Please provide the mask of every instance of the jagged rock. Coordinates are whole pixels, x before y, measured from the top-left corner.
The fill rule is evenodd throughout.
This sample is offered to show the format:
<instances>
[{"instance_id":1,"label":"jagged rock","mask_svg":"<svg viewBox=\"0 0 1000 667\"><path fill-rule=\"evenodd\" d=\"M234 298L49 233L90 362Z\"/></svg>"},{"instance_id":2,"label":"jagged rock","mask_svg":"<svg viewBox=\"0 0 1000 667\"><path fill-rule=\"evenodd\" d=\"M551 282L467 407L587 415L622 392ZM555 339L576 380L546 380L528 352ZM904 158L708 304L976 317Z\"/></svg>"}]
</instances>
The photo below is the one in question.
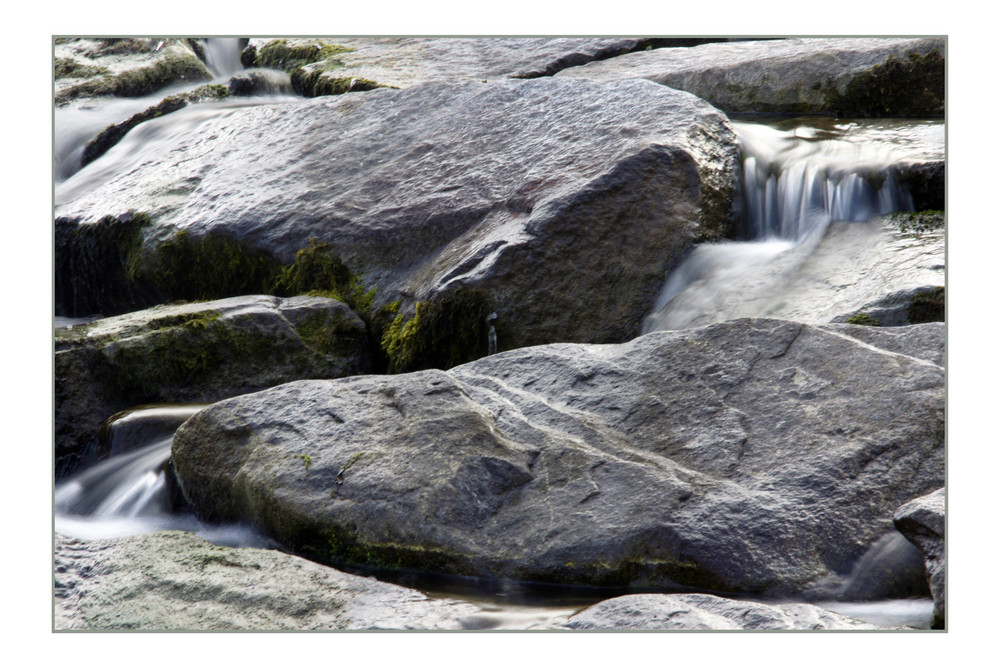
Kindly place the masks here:
<instances>
[{"instance_id":1,"label":"jagged rock","mask_svg":"<svg viewBox=\"0 0 1000 667\"><path fill-rule=\"evenodd\" d=\"M563 70L555 76L604 80L642 78L692 93L727 112L818 113L848 116L924 117L944 115L944 39L934 38L813 38L719 43L687 48L670 48L636 52Z\"/></svg>"},{"instance_id":2,"label":"jagged rock","mask_svg":"<svg viewBox=\"0 0 1000 667\"><path fill-rule=\"evenodd\" d=\"M754 630L875 630L879 627L809 604L780 604L772 605L744 600L733 600L705 594L636 594L609 599L588 608L570 618L565 627L574 630Z\"/></svg>"},{"instance_id":3,"label":"jagged rock","mask_svg":"<svg viewBox=\"0 0 1000 667\"><path fill-rule=\"evenodd\" d=\"M215 301L156 307L56 331L55 378L55 465L58 479L110 452L100 451L98 437L102 422L118 411L140 404L167 402L209 402L303 378L341 377L371 370L366 325L345 304L329 298L249 296Z\"/></svg>"},{"instance_id":4,"label":"jagged rock","mask_svg":"<svg viewBox=\"0 0 1000 667\"><path fill-rule=\"evenodd\" d=\"M482 291L496 322L500 350L552 341L623 341L636 333L666 271L693 242L730 234L734 226L738 145L726 116L692 96L644 81L602 82L545 79L423 84L403 90L384 89L300 103L229 109L163 144L144 143L140 163L113 174L84 169L57 189L57 217L84 225L121 214L123 205L149 213L154 225L144 231L147 245L165 241L179 228L194 236L220 232L288 262L310 237L328 243L368 288L378 287L375 308L403 299L401 314L412 315L417 301L432 301L462 285Z\"/></svg>"},{"instance_id":5,"label":"jagged rock","mask_svg":"<svg viewBox=\"0 0 1000 667\"><path fill-rule=\"evenodd\" d=\"M416 591L368 578L340 572L298 557L271 550L217 546L189 533L171 531L124 538L89 541L55 535L55 630L214 631L426 629L461 629L463 620L480 611L470 604L446 600L433 600Z\"/></svg>"},{"instance_id":6,"label":"jagged rock","mask_svg":"<svg viewBox=\"0 0 1000 667\"><path fill-rule=\"evenodd\" d=\"M897 529L923 552L927 578L934 601L934 608L931 628L944 630L945 624L946 592L945 539L945 489L941 488L930 494L907 503L895 513L894 522Z\"/></svg>"},{"instance_id":7,"label":"jagged rock","mask_svg":"<svg viewBox=\"0 0 1000 667\"><path fill-rule=\"evenodd\" d=\"M294 551L325 562L355 562L520 580L602 585L692 586L710 590L789 594L824 576L848 573L869 545L890 529L894 509L943 483L943 368L809 325L773 320L739 320L700 329L649 334L622 345L548 345L494 355L451 370L297 383L215 404L186 422L174 437L173 462L185 496L205 519L251 521Z\"/></svg>"}]
</instances>

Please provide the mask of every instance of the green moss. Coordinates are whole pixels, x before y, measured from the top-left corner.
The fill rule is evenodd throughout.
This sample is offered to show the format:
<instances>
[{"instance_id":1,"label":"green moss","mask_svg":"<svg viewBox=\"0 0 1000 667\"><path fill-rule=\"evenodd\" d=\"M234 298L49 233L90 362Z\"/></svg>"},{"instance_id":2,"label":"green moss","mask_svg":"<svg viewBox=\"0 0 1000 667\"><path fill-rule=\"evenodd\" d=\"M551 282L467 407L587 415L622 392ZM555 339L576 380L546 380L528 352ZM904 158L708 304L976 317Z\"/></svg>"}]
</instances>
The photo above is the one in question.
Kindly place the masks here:
<instances>
[{"instance_id":1,"label":"green moss","mask_svg":"<svg viewBox=\"0 0 1000 667\"><path fill-rule=\"evenodd\" d=\"M208 234L196 238L182 230L152 251L147 251L135 270L135 279L152 284L165 299L210 300L240 295L269 294L281 267L279 262L264 253L254 250L244 243L220 234Z\"/></svg>"},{"instance_id":2,"label":"green moss","mask_svg":"<svg viewBox=\"0 0 1000 667\"><path fill-rule=\"evenodd\" d=\"M332 312L314 312L295 328L299 336L306 345L319 353L337 356L349 356L357 349L357 337L353 335L343 335L356 333L354 327L342 313Z\"/></svg>"},{"instance_id":3,"label":"green moss","mask_svg":"<svg viewBox=\"0 0 1000 667\"><path fill-rule=\"evenodd\" d=\"M885 221L905 233L912 233L917 236L939 230L944 228L944 212L939 210L924 210L926 211L893 213L885 216Z\"/></svg>"},{"instance_id":4,"label":"green moss","mask_svg":"<svg viewBox=\"0 0 1000 667\"><path fill-rule=\"evenodd\" d=\"M169 54L149 66L125 71L115 75L107 75L87 81L62 91L56 95L56 103L61 104L78 97L88 97L104 95L127 97L139 97L151 94L166 87L183 82L194 82L211 79L211 75L203 63L192 55Z\"/></svg>"},{"instance_id":5,"label":"green moss","mask_svg":"<svg viewBox=\"0 0 1000 667\"><path fill-rule=\"evenodd\" d=\"M867 313L857 313L846 320L846 322L852 324L878 327L880 324L878 319Z\"/></svg>"},{"instance_id":6,"label":"green moss","mask_svg":"<svg viewBox=\"0 0 1000 667\"><path fill-rule=\"evenodd\" d=\"M893 56L883 63L854 78L841 94L828 83L827 106L831 111L840 115L858 117L882 117L886 116L909 117L938 117L944 115L945 71L944 57L939 49L934 49L925 54L912 53L904 60Z\"/></svg>"},{"instance_id":7,"label":"green moss","mask_svg":"<svg viewBox=\"0 0 1000 667\"><path fill-rule=\"evenodd\" d=\"M290 77L293 88L298 94L308 97L313 97L343 94L349 92L357 92L376 89L376 88L389 87L369 79L358 77L334 77L325 75L332 67L308 70L300 67L291 71Z\"/></svg>"},{"instance_id":8,"label":"green moss","mask_svg":"<svg viewBox=\"0 0 1000 667\"><path fill-rule=\"evenodd\" d=\"M945 322L945 288L942 286L916 295L909 306L907 312L907 317L910 323Z\"/></svg>"},{"instance_id":9,"label":"green moss","mask_svg":"<svg viewBox=\"0 0 1000 667\"><path fill-rule=\"evenodd\" d=\"M432 301L416 303L414 316L407 321L400 312L380 335L381 347L387 361L389 372L399 373L432 368L446 369L485 356L488 350L488 324L486 319L490 312L488 299L482 291L462 286L443 293Z\"/></svg>"},{"instance_id":10,"label":"green moss","mask_svg":"<svg viewBox=\"0 0 1000 667\"><path fill-rule=\"evenodd\" d=\"M302 460L304 464L306 472L310 469L313 463L313 460L311 456L307 454L300 454L295 457Z\"/></svg>"},{"instance_id":11,"label":"green moss","mask_svg":"<svg viewBox=\"0 0 1000 667\"><path fill-rule=\"evenodd\" d=\"M72 78L87 78L106 75L110 73L108 69L102 66L88 65L82 64L71 58L57 58L54 63L54 73L55 79Z\"/></svg>"},{"instance_id":12,"label":"green moss","mask_svg":"<svg viewBox=\"0 0 1000 667\"><path fill-rule=\"evenodd\" d=\"M310 63L328 60L339 54L355 50L349 47L322 42L317 42L295 45L290 45L286 39L279 39L269 42L259 49L247 49L241 56L244 65L248 67L247 61L252 62L252 66L264 68L279 69L290 72L296 68Z\"/></svg>"}]
</instances>

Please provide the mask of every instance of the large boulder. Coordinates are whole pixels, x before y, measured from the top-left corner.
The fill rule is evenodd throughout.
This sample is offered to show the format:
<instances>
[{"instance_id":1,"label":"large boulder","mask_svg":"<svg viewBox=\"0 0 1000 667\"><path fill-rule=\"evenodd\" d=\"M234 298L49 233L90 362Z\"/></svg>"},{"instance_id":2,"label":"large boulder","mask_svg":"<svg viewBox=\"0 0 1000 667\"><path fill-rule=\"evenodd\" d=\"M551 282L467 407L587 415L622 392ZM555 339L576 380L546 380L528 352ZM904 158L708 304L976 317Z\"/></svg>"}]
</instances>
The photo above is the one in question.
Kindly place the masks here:
<instances>
[{"instance_id":1,"label":"large boulder","mask_svg":"<svg viewBox=\"0 0 1000 667\"><path fill-rule=\"evenodd\" d=\"M557 77L611 80L642 78L694 94L727 112L807 113L849 116L923 117L944 115L944 38L813 38L715 43L689 48L666 48L632 53L559 71Z\"/></svg>"},{"instance_id":2,"label":"large boulder","mask_svg":"<svg viewBox=\"0 0 1000 667\"><path fill-rule=\"evenodd\" d=\"M944 472L944 371L936 364L884 350L845 334L782 320L739 320L700 329L649 334L622 345L548 345L498 354L451 370L294 383L215 404L187 421L174 436L173 462L185 496L206 520L249 520L293 550L330 563L356 562L498 578L592 585L645 585L780 594L799 592L812 580L848 572L871 544L891 528L892 513L902 504L942 485Z\"/></svg>"},{"instance_id":3,"label":"large boulder","mask_svg":"<svg viewBox=\"0 0 1000 667\"><path fill-rule=\"evenodd\" d=\"M168 240L180 229L195 237L210 233L230 237L286 262L313 237L329 245L369 288L377 287L376 308L403 300L400 315L414 315L417 302L432 301L462 285L479 291L487 312L496 311L500 350L553 341L607 342L633 337L666 271L693 242L731 234L736 219L738 144L726 116L691 95L639 80L607 83L546 79L424 84L401 90L384 89L299 103L206 111L197 127L161 143L145 143L139 159L123 142L57 188L57 214L65 224L88 225L131 209L148 212L153 224L143 231L147 248Z\"/></svg>"},{"instance_id":4,"label":"large boulder","mask_svg":"<svg viewBox=\"0 0 1000 667\"><path fill-rule=\"evenodd\" d=\"M941 488L932 493L907 503L895 513L894 522L897 529L923 552L927 579L934 601L932 628L944 630L946 601L945 507L946 499L945 489Z\"/></svg>"},{"instance_id":5,"label":"large boulder","mask_svg":"<svg viewBox=\"0 0 1000 667\"><path fill-rule=\"evenodd\" d=\"M281 299L267 296L248 296L216 301L163 306L59 329L55 333L55 469L59 479L111 452L109 442L103 451L99 438L102 422L116 412L142 403L209 402L303 378L331 378L367 372L372 368L366 325L345 304L334 299L304 296Z\"/></svg>"},{"instance_id":6,"label":"large boulder","mask_svg":"<svg viewBox=\"0 0 1000 667\"><path fill-rule=\"evenodd\" d=\"M432 600L417 591L359 576L343 573L297 557L271 550L227 547L212 544L189 533L171 531L131 537L89 541L55 535L54 629L93 631L235 631L461 629L463 619L474 617L480 610L473 605L447 600Z\"/></svg>"},{"instance_id":7,"label":"large boulder","mask_svg":"<svg viewBox=\"0 0 1000 667\"><path fill-rule=\"evenodd\" d=\"M877 626L830 611L814 605L798 603L770 605L752 601L728 599L706 594L633 594L609 599L590 607L571 617L565 624L568 629L579 630L661 631L666 630L694 631L699 630L876 630Z\"/></svg>"}]
</instances>

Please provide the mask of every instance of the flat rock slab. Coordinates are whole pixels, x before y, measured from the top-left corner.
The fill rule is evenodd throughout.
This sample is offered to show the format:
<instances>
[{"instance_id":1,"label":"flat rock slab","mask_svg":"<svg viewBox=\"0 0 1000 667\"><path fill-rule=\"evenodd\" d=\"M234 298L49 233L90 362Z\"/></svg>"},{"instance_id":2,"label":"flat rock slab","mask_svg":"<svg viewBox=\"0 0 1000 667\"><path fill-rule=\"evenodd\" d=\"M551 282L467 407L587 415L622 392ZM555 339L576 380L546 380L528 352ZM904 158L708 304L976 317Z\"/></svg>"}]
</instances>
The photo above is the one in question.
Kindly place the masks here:
<instances>
[{"instance_id":1,"label":"flat rock slab","mask_svg":"<svg viewBox=\"0 0 1000 667\"><path fill-rule=\"evenodd\" d=\"M894 522L897 529L923 552L927 578L934 601L932 628L945 629L946 588L945 510L946 506L946 490L942 488L925 496L916 499L900 508L894 516Z\"/></svg>"},{"instance_id":2,"label":"flat rock slab","mask_svg":"<svg viewBox=\"0 0 1000 667\"><path fill-rule=\"evenodd\" d=\"M368 79L381 85L402 88L430 81L493 80L500 78L532 78L551 75L562 69L636 50L647 41L636 38L400 38L326 38L322 40L286 40L287 45L326 43L344 46L352 50L335 54L333 58L304 66L305 71L320 70L327 77ZM271 40L251 39L250 46L261 49Z\"/></svg>"},{"instance_id":3,"label":"flat rock slab","mask_svg":"<svg viewBox=\"0 0 1000 667\"><path fill-rule=\"evenodd\" d=\"M55 392L56 472L59 479L100 457L98 435L103 421L120 410L146 403L208 402L302 378L339 377L371 371L367 331L362 320L341 301L320 297L293 297L247 296L207 302L162 306L55 330Z\"/></svg>"},{"instance_id":4,"label":"flat rock slab","mask_svg":"<svg viewBox=\"0 0 1000 667\"><path fill-rule=\"evenodd\" d=\"M294 551L325 562L356 562L498 578L596 585L694 586L709 590L789 594L824 576L848 573L867 547L891 528L891 516L902 504L942 486L944 471L944 373L940 365L880 349L844 334L782 320L739 320L700 329L649 334L622 345L548 345L498 354L451 370L382 377L368 376L325 382L299 382L217 403L186 422L174 437L173 460L184 493L198 512L208 519L250 521Z\"/></svg>"},{"instance_id":5,"label":"flat rock slab","mask_svg":"<svg viewBox=\"0 0 1000 667\"><path fill-rule=\"evenodd\" d=\"M666 270L693 241L716 238L732 229L739 147L731 126L723 114L691 95L639 80L607 83L546 79L424 84L401 90L381 89L294 104L218 109L184 109L143 125L155 134L157 123L190 123L194 126L132 147L128 137L57 188L57 216L87 222L122 213L123 206L150 214L154 222L146 238L151 244L182 228L197 236L210 231L228 235L290 262L311 237L329 244L369 288L378 287L375 307L399 299L424 300L460 284L484 289L502 321L501 349L551 341L606 342L634 336Z\"/></svg>"},{"instance_id":6,"label":"flat rock slab","mask_svg":"<svg viewBox=\"0 0 1000 667\"><path fill-rule=\"evenodd\" d=\"M189 533L170 531L132 537L90 541L55 535L55 630L214 631L373 630L460 629L465 618L474 616L480 609L468 603L430 599L417 591L328 568L298 557L271 550L217 546Z\"/></svg>"},{"instance_id":7,"label":"flat rock slab","mask_svg":"<svg viewBox=\"0 0 1000 667\"><path fill-rule=\"evenodd\" d=\"M560 71L557 77L615 80L626 78L642 78L692 93L727 112L795 113L834 113L853 110L879 116L943 114L944 86L944 40L937 38L811 38L717 43L688 48L667 48L636 52ZM930 108L921 113L904 113L914 102L915 94L901 93L902 99L888 101L895 106L887 109L876 104L887 101L874 94L871 100L844 99L855 91L852 85L867 92L867 81L879 79L877 67L884 67L893 58L911 67L911 53L922 58L935 49L942 59L917 66L914 78L923 78L927 86L934 87L929 74L937 76L939 88L931 91ZM890 80L894 75L887 72L884 76Z\"/></svg>"},{"instance_id":8,"label":"flat rock slab","mask_svg":"<svg viewBox=\"0 0 1000 667\"><path fill-rule=\"evenodd\" d=\"M809 604L782 604L772 605L743 600L733 600L705 594L638 594L613 598L597 604L571 617L565 625L568 629L577 630L661 631L668 630L692 631L707 630L878 630L882 628Z\"/></svg>"}]
</instances>

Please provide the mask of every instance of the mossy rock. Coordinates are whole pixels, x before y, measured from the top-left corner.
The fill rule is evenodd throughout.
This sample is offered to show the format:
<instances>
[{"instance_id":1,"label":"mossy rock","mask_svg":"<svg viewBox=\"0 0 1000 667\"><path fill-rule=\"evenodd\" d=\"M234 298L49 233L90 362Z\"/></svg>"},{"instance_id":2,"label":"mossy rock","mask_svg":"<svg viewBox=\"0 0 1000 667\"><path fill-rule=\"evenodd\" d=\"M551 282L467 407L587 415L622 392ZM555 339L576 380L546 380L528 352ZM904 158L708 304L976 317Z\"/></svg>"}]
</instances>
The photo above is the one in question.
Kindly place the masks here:
<instances>
[{"instance_id":1,"label":"mossy rock","mask_svg":"<svg viewBox=\"0 0 1000 667\"><path fill-rule=\"evenodd\" d=\"M857 313L846 320L847 323L851 324L878 327L880 324L878 319L867 313Z\"/></svg>"},{"instance_id":2,"label":"mossy rock","mask_svg":"<svg viewBox=\"0 0 1000 667\"><path fill-rule=\"evenodd\" d=\"M293 44L284 39L277 39L269 42L260 48L248 47L241 55L241 62L247 67L257 67L283 70L289 72L304 65L316 62L328 60L341 53L352 51L350 47L319 41Z\"/></svg>"},{"instance_id":3,"label":"mossy rock","mask_svg":"<svg viewBox=\"0 0 1000 667\"><path fill-rule=\"evenodd\" d=\"M372 90L377 88L388 87L366 78L354 77L335 77L326 75L330 68L308 70L300 67L292 70L290 77L293 88L297 93L306 97L314 97Z\"/></svg>"},{"instance_id":4,"label":"mossy rock","mask_svg":"<svg viewBox=\"0 0 1000 667\"><path fill-rule=\"evenodd\" d=\"M184 82L192 83L211 79L211 75L205 65L194 54L182 55L171 53L151 65L122 72L116 75L106 75L100 78L87 81L62 91L56 95L56 104L62 104L76 98L100 96L139 97L149 95L169 86Z\"/></svg>"},{"instance_id":5,"label":"mossy rock","mask_svg":"<svg viewBox=\"0 0 1000 667\"><path fill-rule=\"evenodd\" d=\"M486 356L488 349L488 317L491 311L488 296L481 290L460 286L449 290L429 301L416 303L414 316L407 320L399 313L381 334L381 347L386 359L388 372L399 373L433 368L445 369Z\"/></svg>"},{"instance_id":6,"label":"mossy rock","mask_svg":"<svg viewBox=\"0 0 1000 667\"><path fill-rule=\"evenodd\" d=\"M828 108L835 114L851 117L940 117L944 115L945 75L945 61L940 49L933 49L925 54L910 53L906 60L893 56L861 75L852 79L843 92L831 90L828 95Z\"/></svg>"},{"instance_id":7,"label":"mossy rock","mask_svg":"<svg viewBox=\"0 0 1000 667\"><path fill-rule=\"evenodd\" d=\"M55 79L73 78L90 78L110 74L110 72L106 67L93 65L87 65L80 63L72 58L56 58L54 65L54 75Z\"/></svg>"},{"instance_id":8,"label":"mossy rock","mask_svg":"<svg viewBox=\"0 0 1000 667\"><path fill-rule=\"evenodd\" d=\"M915 324L931 322L945 322L945 288L941 286L929 291L916 294L907 310L907 316L910 323Z\"/></svg>"}]
</instances>

